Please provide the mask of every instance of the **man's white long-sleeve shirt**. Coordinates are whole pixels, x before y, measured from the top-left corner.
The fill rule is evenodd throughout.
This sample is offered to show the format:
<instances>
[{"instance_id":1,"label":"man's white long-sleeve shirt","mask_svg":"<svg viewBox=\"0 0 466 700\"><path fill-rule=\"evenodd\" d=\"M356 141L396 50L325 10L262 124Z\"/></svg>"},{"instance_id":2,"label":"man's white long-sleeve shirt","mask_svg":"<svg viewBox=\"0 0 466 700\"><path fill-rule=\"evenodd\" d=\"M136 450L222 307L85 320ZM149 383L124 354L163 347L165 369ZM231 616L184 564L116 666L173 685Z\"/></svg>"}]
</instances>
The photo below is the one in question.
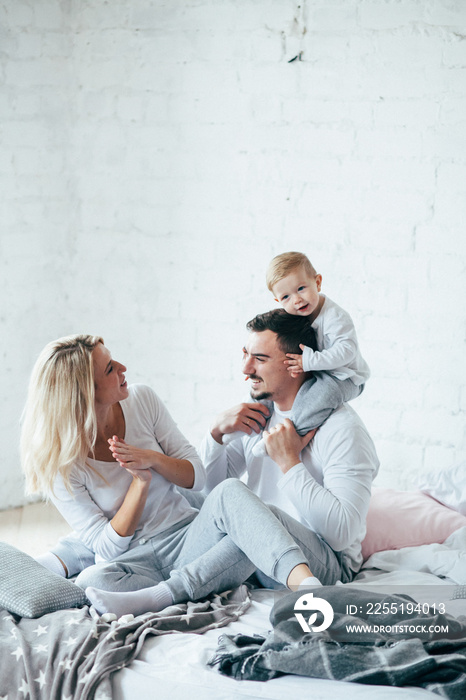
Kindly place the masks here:
<instances>
[{"instance_id":1,"label":"man's white long-sleeve shirt","mask_svg":"<svg viewBox=\"0 0 466 700\"><path fill-rule=\"evenodd\" d=\"M200 454L207 472L206 490L210 491L219 483L229 477L242 478L253 492L266 503L277 506L316 533L326 541L334 551L342 551L348 556L351 568L356 572L362 563L361 542L366 532L366 517L369 505L372 481L378 471L379 463L374 445L361 419L348 405L343 405L331 415L319 429L310 444L301 452L302 462L283 474L278 466L268 455L256 457L251 451L262 435L245 436L225 446L218 444L209 433L201 444ZM289 412L279 412L276 407L267 425L267 430L289 417Z\"/></svg>"}]
</instances>

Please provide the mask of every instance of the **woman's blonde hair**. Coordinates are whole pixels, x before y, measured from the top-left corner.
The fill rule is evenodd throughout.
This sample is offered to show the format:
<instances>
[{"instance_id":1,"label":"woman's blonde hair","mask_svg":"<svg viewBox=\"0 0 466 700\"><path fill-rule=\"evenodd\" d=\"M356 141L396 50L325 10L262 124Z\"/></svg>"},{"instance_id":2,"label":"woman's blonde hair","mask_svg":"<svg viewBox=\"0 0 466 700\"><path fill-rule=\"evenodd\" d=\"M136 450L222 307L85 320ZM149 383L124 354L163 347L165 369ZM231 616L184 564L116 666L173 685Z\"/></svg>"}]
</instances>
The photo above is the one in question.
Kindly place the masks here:
<instances>
[{"instance_id":1,"label":"woman's blonde hair","mask_svg":"<svg viewBox=\"0 0 466 700\"><path fill-rule=\"evenodd\" d=\"M74 335L61 338L48 344L41 353L35 364L30 381L27 400L22 420L21 443L21 464L26 477L26 493L42 492L47 495L53 492L53 487L57 474L61 475L67 488L71 491L69 476L74 462L84 463L95 445L97 430L94 399L95 395L92 353L95 347L104 340L100 337L89 335Z\"/></svg>"}]
</instances>

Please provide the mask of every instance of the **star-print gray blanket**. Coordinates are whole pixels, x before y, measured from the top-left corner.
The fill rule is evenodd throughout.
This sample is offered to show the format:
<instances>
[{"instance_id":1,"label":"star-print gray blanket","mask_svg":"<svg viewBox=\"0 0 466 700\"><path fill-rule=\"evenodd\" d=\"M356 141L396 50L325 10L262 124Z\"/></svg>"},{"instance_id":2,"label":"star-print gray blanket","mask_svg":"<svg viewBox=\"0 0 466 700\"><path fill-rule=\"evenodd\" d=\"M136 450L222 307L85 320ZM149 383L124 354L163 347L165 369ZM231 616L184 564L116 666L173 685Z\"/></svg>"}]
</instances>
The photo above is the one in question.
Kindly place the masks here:
<instances>
[{"instance_id":1,"label":"star-print gray blanket","mask_svg":"<svg viewBox=\"0 0 466 700\"><path fill-rule=\"evenodd\" d=\"M202 633L213 628L222 627L235 620L249 607L250 601L246 587L242 586L234 591L212 596L208 601L172 606L160 613L148 613L129 620L122 617L120 621L106 622L88 607L56 611L36 619L22 618L0 609L0 698L11 700L93 700L112 700L110 674L130 663L138 654L147 636L186 632Z\"/></svg>"}]
</instances>

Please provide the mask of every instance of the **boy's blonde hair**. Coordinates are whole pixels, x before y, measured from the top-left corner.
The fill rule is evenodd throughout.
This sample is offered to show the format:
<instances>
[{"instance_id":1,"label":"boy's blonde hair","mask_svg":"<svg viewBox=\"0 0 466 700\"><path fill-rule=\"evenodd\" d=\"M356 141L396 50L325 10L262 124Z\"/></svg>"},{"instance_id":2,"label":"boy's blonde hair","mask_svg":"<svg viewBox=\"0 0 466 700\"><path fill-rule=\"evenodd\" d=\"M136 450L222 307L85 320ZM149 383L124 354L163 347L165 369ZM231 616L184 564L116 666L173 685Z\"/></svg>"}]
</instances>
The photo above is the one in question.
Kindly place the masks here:
<instances>
[{"instance_id":1,"label":"boy's blonde hair","mask_svg":"<svg viewBox=\"0 0 466 700\"><path fill-rule=\"evenodd\" d=\"M22 421L21 446L21 460L26 479L27 493L41 492L45 494L53 493L53 487L57 474L61 475L67 488L71 490L69 477L72 466L75 462L84 464L96 441L97 428L95 405L94 371L92 353L95 347L104 340L100 337L89 335L75 335L61 338L48 344L41 353L35 364L30 381L28 395Z\"/></svg>"},{"instance_id":2,"label":"boy's blonde hair","mask_svg":"<svg viewBox=\"0 0 466 700\"><path fill-rule=\"evenodd\" d=\"M302 267L307 274L311 277L316 277L317 273L307 256L299 252L291 252L283 253L273 258L268 267L266 275L266 281L268 289L273 293L273 288L275 284L288 275L298 267Z\"/></svg>"}]
</instances>

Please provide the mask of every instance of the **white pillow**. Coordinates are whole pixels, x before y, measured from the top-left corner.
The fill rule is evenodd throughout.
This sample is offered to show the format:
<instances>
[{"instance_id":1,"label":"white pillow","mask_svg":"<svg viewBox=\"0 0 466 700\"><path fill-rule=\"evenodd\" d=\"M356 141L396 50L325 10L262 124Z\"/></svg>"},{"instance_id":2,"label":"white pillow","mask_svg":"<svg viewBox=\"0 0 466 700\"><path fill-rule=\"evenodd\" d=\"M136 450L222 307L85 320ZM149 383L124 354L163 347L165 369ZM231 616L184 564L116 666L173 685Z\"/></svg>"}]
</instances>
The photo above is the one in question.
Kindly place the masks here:
<instances>
[{"instance_id":1,"label":"white pillow","mask_svg":"<svg viewBox=\"0 0 466 700\"><path fill-rule=\"evenodd\" d=\"M421 476L418 483L419 489L437 500L448 507L459 512L466 516L466 462L464 461L445 470L432 472Z\"/></svg>"}]
</instances>

